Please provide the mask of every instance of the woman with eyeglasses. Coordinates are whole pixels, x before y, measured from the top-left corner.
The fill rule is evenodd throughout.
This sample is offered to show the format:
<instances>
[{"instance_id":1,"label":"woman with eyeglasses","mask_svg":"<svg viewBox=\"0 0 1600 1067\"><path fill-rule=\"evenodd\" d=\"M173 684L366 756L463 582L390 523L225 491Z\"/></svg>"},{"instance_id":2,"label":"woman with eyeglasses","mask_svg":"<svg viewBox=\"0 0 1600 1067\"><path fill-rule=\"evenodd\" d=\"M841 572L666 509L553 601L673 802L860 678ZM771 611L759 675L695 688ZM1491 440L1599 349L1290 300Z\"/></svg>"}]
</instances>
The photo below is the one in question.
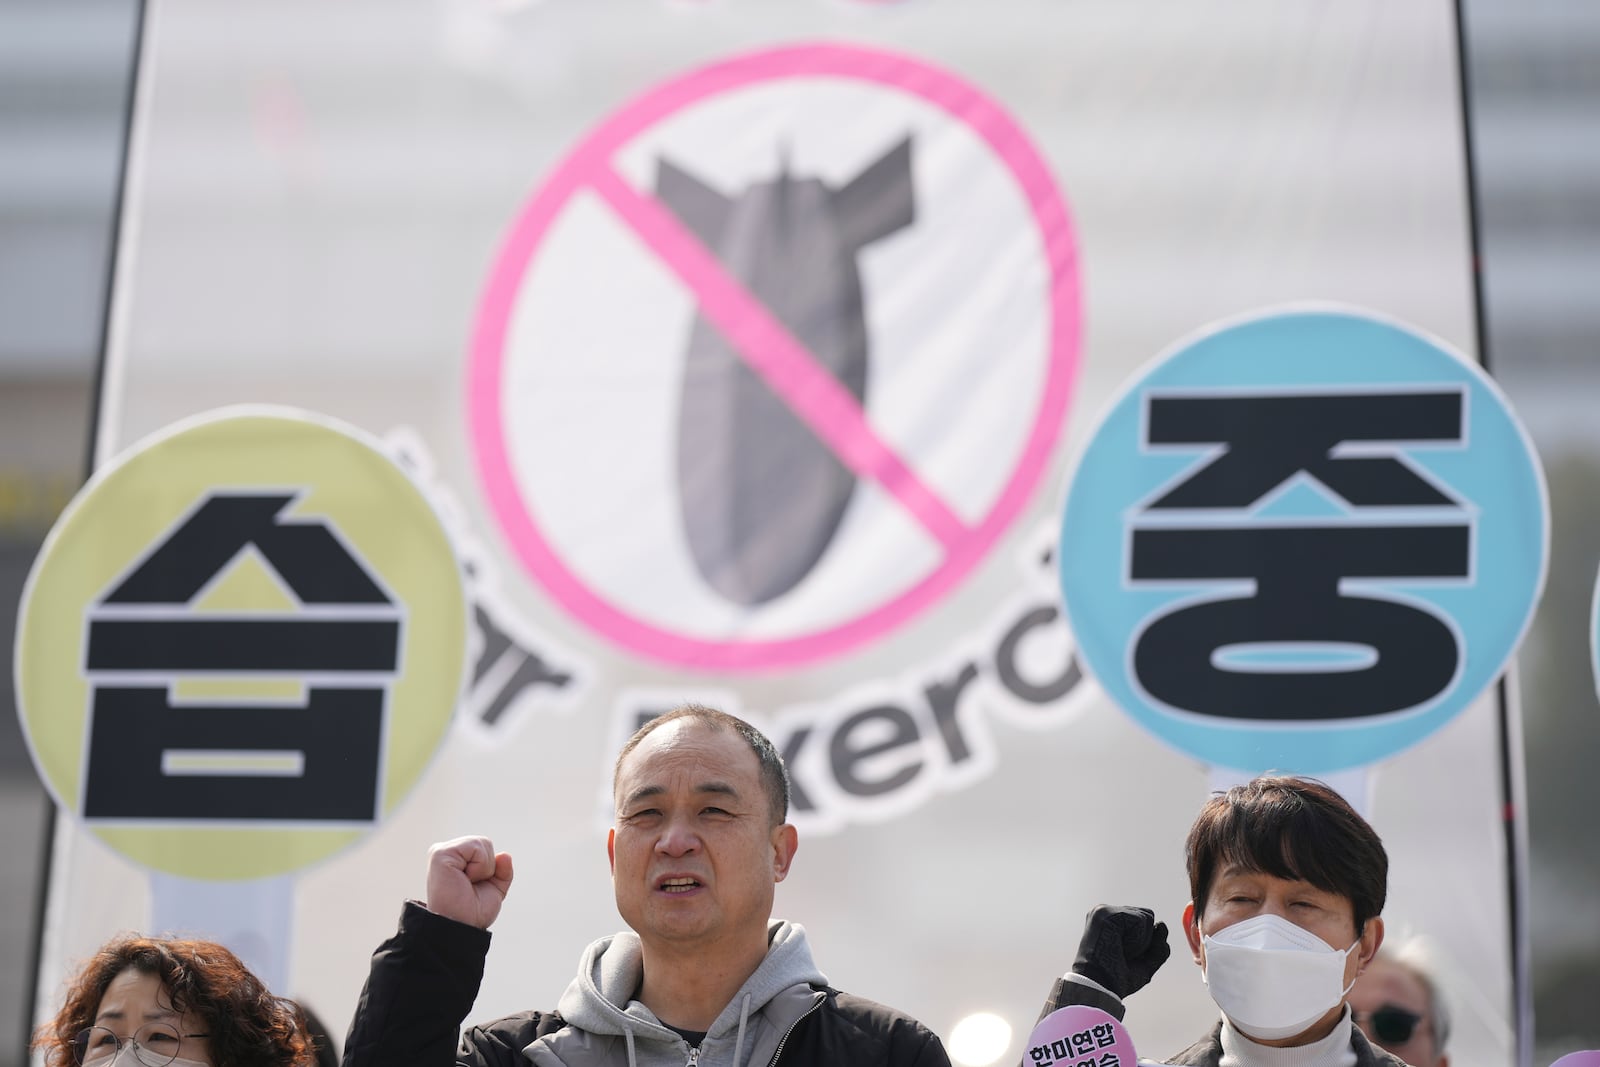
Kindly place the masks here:
<instances>
[{"instance_id":1,"label":"woman with eyeglasses","mask_svg":"<svg viewBox=\"0 0 1600 1067\"><path fill-rule=\"evenodd\" d=\"M271 994L229 949L210 941L126 936L105 944L71 981L65 1002L55 1018L35 1031L34 1049L43 1053L47 1067L314 1067L315 1057L295 1002Z\"/></svg>"}]
</instances>

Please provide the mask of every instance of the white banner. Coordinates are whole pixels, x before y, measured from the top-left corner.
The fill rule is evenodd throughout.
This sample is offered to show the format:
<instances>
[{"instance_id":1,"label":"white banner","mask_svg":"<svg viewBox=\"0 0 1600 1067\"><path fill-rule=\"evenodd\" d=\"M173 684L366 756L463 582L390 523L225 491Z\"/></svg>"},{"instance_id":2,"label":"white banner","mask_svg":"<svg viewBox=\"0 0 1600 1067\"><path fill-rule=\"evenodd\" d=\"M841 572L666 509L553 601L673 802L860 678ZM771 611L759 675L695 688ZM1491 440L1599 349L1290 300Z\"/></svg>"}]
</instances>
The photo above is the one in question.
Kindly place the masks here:
<instances>
[{"instance_id":1,"label":"white banner","mask_svg":"<svg viewBox=\"0 0 1600 1067\"><path fill-rule=\"evenodd\" d=\"M1060 550L1070 477L1098 424L1159 356L1221 324L1304 306L1341 308L1473 359L1476 343L1454 5L1443 2L897 3L253 3L217 6L184 0L148 4L97 445L102 463L179 421L234 404L277 404L337 419L377 441L429 502L466 567L465 695L408 796L392 788L373 819L298 867L197 877L125 851L107 827L63 817L53 858L39 1005L49 1012L72 965L115 930L174 924L173 876L198 884L191 914L211 917L248 898L283 935L253 958L342 1034L374 948L421 885L426 845L468 832L488 834L518 862L473 1018L554 1004L587 941L618 928L603 852L612 754L641 718L693 697L754 720L781 746L794 772L801 848L777 909L805 925L832 983L908 1010L943 1035L977 1011L1009 1020L1015 1060L1052 979L1071 963L1084 915L1098 901L1149 905L1174 928L1186 900L1182 837L1214 781L1260 769L1253 754L1197 749L1110 698L1064 620ZM1501 719L1490 677L1384 710L1426 721L1301 767L1347 791L1381 832L1391 857L1388 929L1437 944L1456 1021L1449 1054L1457 1067L1501 1067L1516 1045ZM1147 1057L1183 1049L1216 1017L1196 968L1179 952L1129 1005L1127 1029Z\"/></svg>"}]
</instances>

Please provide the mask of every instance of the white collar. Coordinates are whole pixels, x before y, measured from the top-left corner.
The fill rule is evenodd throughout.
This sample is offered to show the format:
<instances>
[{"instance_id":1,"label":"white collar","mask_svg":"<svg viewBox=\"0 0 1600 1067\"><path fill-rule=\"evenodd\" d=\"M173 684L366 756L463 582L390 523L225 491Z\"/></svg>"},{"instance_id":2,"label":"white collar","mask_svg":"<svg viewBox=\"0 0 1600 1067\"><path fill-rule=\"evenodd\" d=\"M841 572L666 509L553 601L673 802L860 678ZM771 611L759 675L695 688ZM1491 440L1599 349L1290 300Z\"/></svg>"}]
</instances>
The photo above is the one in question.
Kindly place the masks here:
<instances>
[{"instance_id":1,"label":"white collar","mask_svg":"<svg viewBox=\"0 0 1600 1067\"><path fill-rule=\"evenodd\" d=\"M1345 1005L1342 1015L1331 1032L1323 1038L1308 1045L1284 1047L1262 1045L1241 1032L1224 1016L1220 1037L1223 1052L1217 1067L1355 1067L1357 1061L1352 1042L1353 1023L1350 1007Z\"/></svg>"}]
</instances>

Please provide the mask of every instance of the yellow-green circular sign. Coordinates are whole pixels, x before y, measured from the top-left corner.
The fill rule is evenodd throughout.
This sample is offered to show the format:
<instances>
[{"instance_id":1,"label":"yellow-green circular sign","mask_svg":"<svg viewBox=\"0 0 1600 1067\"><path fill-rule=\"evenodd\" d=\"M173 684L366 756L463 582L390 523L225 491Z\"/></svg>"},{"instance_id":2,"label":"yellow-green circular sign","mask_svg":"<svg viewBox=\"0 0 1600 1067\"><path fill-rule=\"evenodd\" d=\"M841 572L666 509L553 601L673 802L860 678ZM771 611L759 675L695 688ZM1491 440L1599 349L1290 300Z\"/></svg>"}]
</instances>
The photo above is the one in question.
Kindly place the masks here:
<instances>
[{"instance_id":1,"label":"yellow-green circular sign","mask_svg":"<svg viewBox=\"0 0 1600 1067\"><path fill-rule=\"evenodd\" d=\"M113 848L145 867L199 880L255 879L296 871L351 844L394 809L421 777L449 726L462 682L466 640L466 608L459 562L430 502L376 443L350 428L302 412L234 407L173 426L133 447L96 473L54 526L29 576L18 619L15 682L23 729L37 768L60 806Z\"/></svg>"}]
</instances>

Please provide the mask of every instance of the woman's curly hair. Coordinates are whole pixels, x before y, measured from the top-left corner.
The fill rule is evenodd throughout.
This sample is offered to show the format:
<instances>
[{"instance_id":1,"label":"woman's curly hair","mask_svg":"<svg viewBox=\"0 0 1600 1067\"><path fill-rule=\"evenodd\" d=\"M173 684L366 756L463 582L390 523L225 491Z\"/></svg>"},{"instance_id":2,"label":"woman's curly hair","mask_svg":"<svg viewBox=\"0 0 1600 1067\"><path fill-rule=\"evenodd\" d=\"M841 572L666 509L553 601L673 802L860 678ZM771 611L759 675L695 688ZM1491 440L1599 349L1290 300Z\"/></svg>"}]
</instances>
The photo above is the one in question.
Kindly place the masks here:
<instances>
[{"instance_id":1,"label":"woman's curly hair","mask_svg":"<svg viewBox=\"0 0 1600 1067\"><path fill-rule=\"evenodd\" d=\"M73 1040L78 1033L93 1024L106 989L117 976L129 968L158 977L176 1011L192 1013L204 1022L215 1067L313 1067L315 1059L299 1007L290 999L273 995L230 950L212 941L126 936L116 938L101 947L72 980L63 1006L54 1018L36 1029L32 1048L43 1053L46 1067L74 1067Z\"/></svg>"}]
</instances>

